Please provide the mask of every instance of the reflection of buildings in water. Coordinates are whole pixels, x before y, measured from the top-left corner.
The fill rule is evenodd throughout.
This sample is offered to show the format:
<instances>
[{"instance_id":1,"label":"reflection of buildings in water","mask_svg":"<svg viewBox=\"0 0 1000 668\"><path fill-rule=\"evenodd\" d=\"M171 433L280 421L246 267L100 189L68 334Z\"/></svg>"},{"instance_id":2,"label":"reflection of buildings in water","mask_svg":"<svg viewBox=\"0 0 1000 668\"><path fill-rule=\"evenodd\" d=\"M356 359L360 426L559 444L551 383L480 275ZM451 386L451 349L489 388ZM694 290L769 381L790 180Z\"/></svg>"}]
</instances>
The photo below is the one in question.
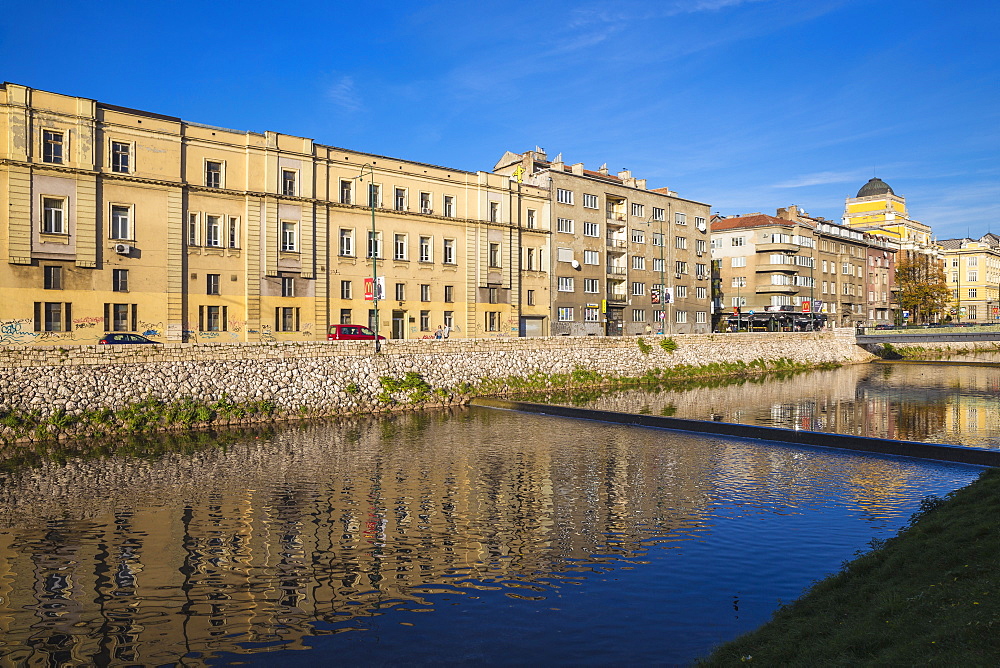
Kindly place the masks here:
<instances>
[{"instance_id":1,"label":"reflection of buildings in water","mask_svg":"<svg viewBox=\"0 0 1000 668\"><path fill-rule=\"evenodd\" d=\"M814 430L871 437L997 447L1000 436L1000 403L996 399L1000 385L1000 368L915 365L856 365L833 370L799 374L787 380L750 380L729 386L655 392L636 390L608 393L584 404L597 409L753 424L800 430Z\"/></svg>"},{"instance_id":2,"label":"reflection of buildings in water","mask_svg":"<svg viewBox=\"0 0 1000 668\"><path fill-rule=\"evenodd\" d=\"M700 528L717 463L684 455L684 447L663 447L663 435L610 429L608 439L593 439L593 425L482 413L400 415L377 421L356 420L333 426L292 427L272 439L153 462L134 460L76 461L10 477L0 491L0 579L2 648L15 661L126 662L167 663L186 655L240 648L219 645L234 636L245 646L301 647L303 636L316 634L315 621L324 621L332 631L392 606L425 607L430 593L495 587L520 596L543 594L601 560L634 558L653 540L683 539ZM572 447L564 447L566 433L577 435Z\"/></svg>"}]
</instances>

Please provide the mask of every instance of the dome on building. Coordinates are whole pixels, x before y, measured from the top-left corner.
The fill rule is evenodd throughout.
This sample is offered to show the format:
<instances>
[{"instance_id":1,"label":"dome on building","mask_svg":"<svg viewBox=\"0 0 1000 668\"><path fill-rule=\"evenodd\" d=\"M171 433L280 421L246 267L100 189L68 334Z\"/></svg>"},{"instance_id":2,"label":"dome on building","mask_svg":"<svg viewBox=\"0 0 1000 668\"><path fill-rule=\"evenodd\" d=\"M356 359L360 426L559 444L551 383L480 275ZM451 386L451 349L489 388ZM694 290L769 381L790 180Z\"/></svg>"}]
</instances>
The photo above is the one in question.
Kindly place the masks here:
<instances>
[{"instance_id":1,"label":"dome on building","mask_svg":"<svg viewBox=\"0 0 1000 668\"><path fill-rule=\"evenodd\" d=\"M880 179L876 177L869 180L858 192L857 197L871 197L889 194L894 195L894 192L890 186Z\"/></svg>"}]
</instances>

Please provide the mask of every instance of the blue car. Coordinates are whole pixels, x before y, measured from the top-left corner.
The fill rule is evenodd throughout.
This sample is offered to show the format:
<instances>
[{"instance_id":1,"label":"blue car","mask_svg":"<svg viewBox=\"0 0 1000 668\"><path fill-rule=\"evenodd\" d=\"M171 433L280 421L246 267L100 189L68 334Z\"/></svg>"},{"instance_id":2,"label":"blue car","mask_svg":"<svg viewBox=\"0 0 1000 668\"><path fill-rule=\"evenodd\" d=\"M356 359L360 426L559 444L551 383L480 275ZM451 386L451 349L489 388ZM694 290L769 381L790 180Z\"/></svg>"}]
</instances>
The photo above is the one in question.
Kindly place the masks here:
<instances>
[{"instance_id":1,"label":"blue car","mask_svg":"<svg viewBox=\"0 0 1000 668\"><path fill-rule=\"evenodd\" d=\"M109 333L99 340L97 344L145 344L162 345L160 342L154 341L138 334L122 333Z\"/></svg>"}]
</instances>

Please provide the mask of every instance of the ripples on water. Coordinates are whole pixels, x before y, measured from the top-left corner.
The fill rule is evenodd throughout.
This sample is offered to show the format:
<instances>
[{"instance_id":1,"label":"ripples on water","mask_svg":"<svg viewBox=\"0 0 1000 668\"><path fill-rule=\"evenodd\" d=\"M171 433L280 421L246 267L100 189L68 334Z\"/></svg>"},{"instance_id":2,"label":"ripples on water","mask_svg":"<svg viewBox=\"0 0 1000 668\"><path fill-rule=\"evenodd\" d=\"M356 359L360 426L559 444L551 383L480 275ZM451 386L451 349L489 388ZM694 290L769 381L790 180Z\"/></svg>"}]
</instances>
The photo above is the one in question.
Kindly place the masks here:
<instances>
[{"instance_id":1,"label":"ripples on water","mask_svg":"<svg viewBox=\"0 0 1000 668\"><path fill-rule=\"evenodd\" d=\"M126 665L264 663L273 665L358 664L592 665L685 663L764 621L781 601L792 601L810 582L834 571L872 538L895 534L925 495L946 493L975 479L978 469L683 435L669 432L479 409L280 428L274 436L146 460L125 457L54 464L0 478L0 647L6 663Z\"/></svg>"},{"instance_id":2,"label":"ripples on water","mask_svg":"<svg viewBox=\"0 0 1000 668\"><path fill-rule=\"evenodd\" d=\"M769 376L729 385L654 392L647 389L547 397L539 394L534 400L568 404L606 410L837 433L870 437L952 444L986 448L1000 448L1000 364L994 367L895 364L865 364L793 375L782 380Z\"/></svg>"}]
</instances>

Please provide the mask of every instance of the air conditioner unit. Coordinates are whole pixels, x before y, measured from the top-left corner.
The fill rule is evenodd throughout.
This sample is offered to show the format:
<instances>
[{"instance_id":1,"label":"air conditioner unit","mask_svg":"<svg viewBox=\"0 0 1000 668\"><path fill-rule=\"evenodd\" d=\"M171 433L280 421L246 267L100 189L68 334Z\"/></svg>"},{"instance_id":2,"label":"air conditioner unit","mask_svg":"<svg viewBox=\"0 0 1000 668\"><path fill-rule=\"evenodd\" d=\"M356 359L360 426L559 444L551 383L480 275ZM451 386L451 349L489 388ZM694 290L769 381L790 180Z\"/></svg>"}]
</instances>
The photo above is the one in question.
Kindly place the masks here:
<instances>
[{"instance_id":1,"label":"air conditioner unit","mask_svg":"<svg viewBox=\"0 0 1000 668\"><path fill-rule=\"evenodd\" d=\"M696 251L696 255L699 257L703 256L703 251Z\"/></svg>"},{"instance_id":2,"label":"air conditioner unit","mask_svg":"<svg viewBox=\"0 0 1000 668\"><path fill-rule=\"evenodd\" d=\"M127 255L131 252L132 248L130 245L122 243L117 243L114 247L114 251L119 254L123 255Z\"/></svg>"},{"instance_id":3,"label":"air conditioner unit","mask_svg":"<svg viewBox=\"0 0 1000 668\"><path fill-rule=\"evenodd\" d=\"M675 279L681 279L682 275L682 274L678 272L679 273L675 273Z\"/></svg>"}]
</instances>

